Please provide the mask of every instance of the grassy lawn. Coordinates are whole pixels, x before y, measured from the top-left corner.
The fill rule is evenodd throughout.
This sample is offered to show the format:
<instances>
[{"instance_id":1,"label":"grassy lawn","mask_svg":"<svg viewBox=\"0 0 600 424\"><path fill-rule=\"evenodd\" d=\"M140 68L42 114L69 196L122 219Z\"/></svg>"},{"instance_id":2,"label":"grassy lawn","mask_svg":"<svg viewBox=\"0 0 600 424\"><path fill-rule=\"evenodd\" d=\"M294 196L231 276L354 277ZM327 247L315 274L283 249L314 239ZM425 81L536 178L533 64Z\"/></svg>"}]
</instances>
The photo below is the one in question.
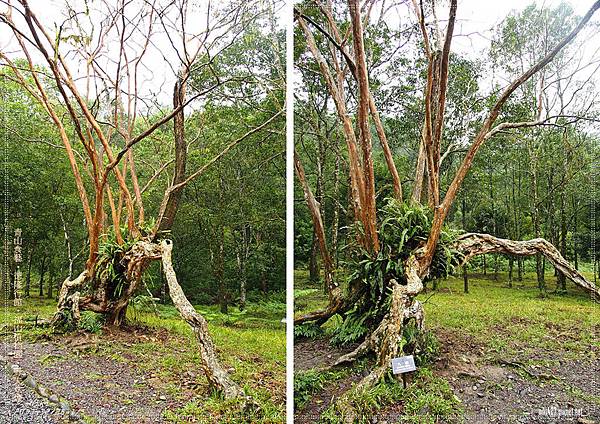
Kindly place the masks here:
<instances>
[{"instance_id":1,"label":"grassy lawn","mask_svg":"<svg viewBox=\"0 0 600 424\"><path fill-rule=\"evenodd\" d=\"M159 380L161 389L173 400L166 409L163 418L168 422L178 423L195 422L209 423L216 422L244 422L281 423L285 422L285 327L281 320L285 315L285 302L264 300L256 303L249 303L246 310L242 312L231 306L229 315L220 313L218 306L196 305L196 309L206 317L211 335L217 348L222 365L231 373L233 379L239 384L257 401L258 407L253 411L243 414L230 403L210 391L204 377L200 372L196 341L188 325L182 320L174 307L167 305L157 305L157 311L149 307L128 309L128 320L134 332L144 334L136 338L118 337L94 324L95 314L84 313L82 321L98 334L97 350L92 353L118 362ZM25 320L50 318L55 310L55 301L46 299L30 298L25 300L20 311L13 307L4 308L2 322L14 322L19 315ZM46 329L29 329L23 333L23 340L34 341L50 331ZM88 417L88 422L95 422L93 417ZM85 359L93 362L93 356ZM60 338L53 340L61 343Z\"/></svg>"},{"instance_id":2,"label":"grassy lawn","mask_svg":"<svg viewBox=\"0 0 600 424\"><path fill-rule=\"evenodd\" d=\"M591 355L600 344L595 333L595 327L600 323L600 319L588 295L568 282L567 294L550 294L545 298L540 298L534 273L526 274L522 282L515 281L512 288L508 288L507 275L500 272L496 281L492 275L475 275L469 279L469 294L463 293L463 278L451 278L440 282L437 292L426 293L419 296L420 300L425 301L426 321L428 326L460 331L471 336L489 348L507 354L507 350L566 350L578 355L588 351ZM546 276L547 287L551 290L556 286L555 276Z\"/></svg>"},{"instance_id":3,"label":"grassy lawn","mask_svg":"<svg viewBox=\"0 0 600 424\"><path fill-rule=\"evenodd\" d=\"M499 273L496 281L493 275L472 274L469 279L469 294L463 293L463 277L451 277L445 280L440 280L436 291L428 290L417 298L424 303L426 326L433 328L437 327L449 330L459 330L494 348L503 349L518 345L522 348L565 349L577 352L588 351L593 346L600 347L594 330L600 323L600 319L588 295L571 283L567 283L567 294L552 294L557 278L547 273L546 282L549 292L546 298L540 298L534 273L526 273L522 281L513 281L513 288L508 288L507 273ZM323 308L328 302L320 284L308 282L307 270L295 270L295 316ZM575 333L576 337L566 341L562 338L552 337L558 333ZM591 273L585 273L587 278L593 278ZM332 327L330 322L324 328Z\"/></svg>"}]
</instances>

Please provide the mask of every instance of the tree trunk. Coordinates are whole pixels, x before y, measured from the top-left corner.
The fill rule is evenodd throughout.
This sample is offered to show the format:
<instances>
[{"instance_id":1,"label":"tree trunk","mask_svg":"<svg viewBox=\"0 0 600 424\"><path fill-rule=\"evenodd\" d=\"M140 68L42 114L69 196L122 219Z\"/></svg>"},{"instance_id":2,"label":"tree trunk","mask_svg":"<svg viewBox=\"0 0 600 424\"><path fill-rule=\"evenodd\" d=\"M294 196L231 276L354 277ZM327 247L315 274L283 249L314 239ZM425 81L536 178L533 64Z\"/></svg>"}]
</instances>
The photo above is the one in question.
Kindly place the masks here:
<instances>
[{"instance_id":1,"label":"tree trunk","mask_svg":"<svg viewBox=\"0 0 600 424\"><path fill-rule=\"evenodd\" d=\"M317 238L315 229L313 230L313 234L310 253L309 264L309 281L313 283L318 281L320 272L319 273L318 254L318 250L319 250Z\"/></svg>"},{"instance_id":2,"label":"tree trunk","mask_svg":"<svg viewBox=\"0 0 600 424\"><path fill-rule=\"evenodd\" d=\"M230 378L227 373L220 364L217 357L214 345L210 336L206 320L197 312L188 300L177 281L176 275L172 265L171 254L173 246L171 240L163 240L160 245L162 262L164 271L169 288L169 293L174 305L177 309L183 318L191 327L196 337L198 343L202 369L210 384L214 388L220 391L226 399L231 399L240 397L245 398L243 390L234 382Z\"/></svg>"},{"instance_id":3,"label":"tree trunk","mask_svg":"<svg viewBox=\"0 0 600 424\"><path fill-rule=\"evenodd\" d=\"M517 261L517 279L520 283L521 282L523 281L523 277L524 265L523 258L518 258Z\"/></svg>"},{"instance_id":4,"label":"tree trunk","mask_svg":"<svg viewBox=\"0 0 600 424\"><path fill-rule=\"evenodd\" d=\"M63 226L63 230L66 248L67 248L67 257L69 262L69 266L68 279L72 279L73 275L74 259L72 252L72 247L71 240L69 234L65 217L62 208L59 208L59 212L60 216Z\"/></svg>"},{"instance_id":5,"label":"tree trunk","mask_svg":"<svg viewBox=\"0 0 600 424\"><path fill-rule=\"evenodd\" d=\"M226 284L224 277L224 226L219 224L218 241L218 247L214 272L218 285L219 304L221 313L228 314L228 296Z\"/></svg>"},{"instance_id":6,"label":"tree trunk","mask_svg":"<svg viewBox=\"0 0 600 424\"><path fill-rule=\"evenodd\" d=\"M175 167L171 186L166 192L161 205L157 221L156 228L157 233L171 229L178 209L179 202L183 193L183 186L177 186L186 179L187 146L185 140L185 120L184 107L173 117L173 124L175 151ZM178 78L173 91L173 106L174 110L182 106L185 100L187 75L182 69L178 74Z\"/></svg>"},{"instance_id":7,"label":"tree trunk","mask_svg":"<svg viewBox=\"0 0 600 424\"><path fill-rule=\"evenodd\" d=\"M297 177L303 189L305 199L307 203L311 216L313 224L313 228L316 235L323 263L325 284L328 290L329 298L330 302L336 302L341 295L341 289L333 277L333 263L331 259L325 238L325 231L320 206L311 191L306 180L304 169L296 152L294 152L294 165Z\"/></svg>"},{"instance_id":8,"label":"tree trunk","mask_svg":"<svg viewBox=\"0 0 600 424\"><path fill-rule=\"evenodd\" d=\"M42 258L40 265L40 271L39 292L39 297L42 298L43 296L43 287L44 279L46 271L47 256L45 254Z\"/></svg>"},{"instance_id":9,"label":"tree trunk","mask_svg":"<svg viewBox=\"0 0 600 424\"><path fill-rule=\"evenodd\" d=\"M508 263L508 287L511 288L512 288L513 284L513 268L514 260L512 256L509 256Z\"/></svg>"},{"instance_id":10,"label":"tree trunk","mask_svg":"<svg viewBox=\"0 0 600 424\"><path fill-rule=\"evenodd\" d=\"M566 241L567 237L567 228L565 208L565 199L564 186L561 191L560 198L560 220L559 249L562 256L566 258L567 245ZM566 277L560 272L557 276L557 291L562 293L566 292Z\"/></svg>"},{"instance_id":11,"label":"tree trunk","mask_svg":"<svg viewBox=\"0 0 600 424\"><path fill-rule=\"evenodd\" d=\"M55 275L54 274L54 267L52 263L53 262L50 262L49 267L49 277L48 281L47 298L52 300L53 296L53 288Z\"/></svg>"},{"instance_id":12,"label":"tree trunk","mask_svg":"<svg viewBox=\"0 0 600 424\"><path fill-rule=\"evenodd\" d=\"M338 244L339 230L340 210L340 206L337 201L339 198L340 172L340 165L341 159L336 145L336 153L334 173L333 194L334 203L333 210L332 232L331 239L331 251L334 256L332 259L334 262L334 267L337 268L338 264Z\"/></svg>"},{"instance_id":13,"label":"tree trunk","mask_svg":"<svg viewBox=\"0 0 600 424\"><path fill-rule=\"evenodd\" d=\"M484 276L487 275L487 264L486 255L483 255L483 274Z\"/></svg>"},{"instance_id":14,"label":"tree trunk","mask_svg":"<svg viewBox=\"0 0 600 424\"><path fill-rule=\"evenodd\" d=\"M34 248L35 247L31 246L28 253L27 266L27 271L24 291L24 295L26 298L30 297L31 281L31 275L33 259L33 254Z\"/></svg>"}]
</instances>

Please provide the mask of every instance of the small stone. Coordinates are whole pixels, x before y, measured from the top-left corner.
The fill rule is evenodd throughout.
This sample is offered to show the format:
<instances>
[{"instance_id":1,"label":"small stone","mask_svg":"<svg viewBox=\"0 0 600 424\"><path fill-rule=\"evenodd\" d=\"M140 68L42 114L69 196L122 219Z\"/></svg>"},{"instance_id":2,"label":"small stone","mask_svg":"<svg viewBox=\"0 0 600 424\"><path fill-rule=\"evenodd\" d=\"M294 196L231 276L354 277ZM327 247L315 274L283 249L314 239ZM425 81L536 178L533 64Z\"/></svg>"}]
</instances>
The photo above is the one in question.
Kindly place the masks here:
<instances>
[{"instance_id":1,"label":"small stone","mask_svg":"<svg viewBox=\"0 0 600 424\"><path fill-rule=\"evenodd\" d=\"M478 382L480 384L484 384L485 382L485 380L481 379L479 379Z\"/></svg>"},{"instance_id":2,"label":"small stone","mask_svg":"<svg viewBox=\"0 0 600 424\"><path fill-rule=\"evenodd\" d=\"M37 384L33 378L29 375L25 378L24 382L25 386L26 384L27 386L35 389L37 385Z\"/></svg>"},{"instance_id":3,"label":"small stone","mask_svg":"<svg viewBox=\"0 0 600 424\"><path fill-rule=\"evenodd\" d=\"M160 400L165 401L167 400L166 396L162 395L160 395L159 398Z\"/></svg>"},{"instance_id":4,"label":"small stone","mask_svg":"<svg viewBox=\"0 0 600 424\"><path fill-rule=\"evenodd\" d=\"M478 397L483 398L485 396L484 393L478 392L477 395Z\"/></svg>"},{"instance_id":5,"label":"small stone","mask_svg":"<svg viewBox=\"0 0 600 424\"><path fill-rule=\"evenodd\" d=\"M472 390L475 391L479 390L478 389L478 387L479 386L476 385L472 386Z\"/></svg>"},{"instance_id":6,"label":"small stone","mask_svg":"<svg viewBox=\"0 0 600 424\"><path fill-rule=\"evenodd\" d=\"M513 378L514 380L514 376L510 374L507 376L507 378L512 380Z\"/></svg>"},{"instance_id":7,"label":"small stone","mask_svg":"<svg viewBox=\"0 0 600 424\"><path fill-rule=\"evenodd\" d=\"M59 403L59 399L57 395L55 394L53 394L49 396L48 400L53 403Z\"/></svg>"},{"instance_id":8,"label":"small stone","mask_svg":"<svg viewBox=\"0 0 600 424\"><path fill-rule=\"evenodd\" d=\"M46 388L42 386L38 386L37 389L38 394L43 397L46 398L48 398L50 394Z\"/></svg>"},{"instance_id":9,"label":"small stone","mask_svg":"<svg viewBox=\"0 0 600 424\"><path fill-rule=\"evenodd\" d=\"M13 364L9 366L9 372L14 375L18 375L21 373L21 369L19 365Z\"/></svg>"}]
</instances>

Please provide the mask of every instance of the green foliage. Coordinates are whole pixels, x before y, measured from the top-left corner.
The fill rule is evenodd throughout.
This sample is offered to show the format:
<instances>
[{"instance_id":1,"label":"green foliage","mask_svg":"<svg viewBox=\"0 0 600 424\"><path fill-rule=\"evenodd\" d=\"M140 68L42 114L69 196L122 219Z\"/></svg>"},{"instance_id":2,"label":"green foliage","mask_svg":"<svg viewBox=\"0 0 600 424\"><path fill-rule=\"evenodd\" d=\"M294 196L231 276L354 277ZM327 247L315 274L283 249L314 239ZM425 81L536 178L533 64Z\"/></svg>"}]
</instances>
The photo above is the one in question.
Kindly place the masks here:
<instances>
[{"instance_id":1,"label":"green foliage","mask_svg":"<svg viewBox=\"0 0 600 424\"><path fill-rule=\"evenodd\" d=\"M386 203L381 209L379 215L381 222L379 226L380 250L375 258L361 248L355 248L354 260L347 264L351 272L348 278L350 285L357 282L366 287L366 294L347 314L343 321L334 332L332 343L341 345L359 341L377 324L389 309L390 282L393 278L401 284L406 284L404 265L411 254L426 242L432 225L432 213L428 208L418 205L414 206L391 199L387 199ZM461 259L461 255L453 246L458 233L452 229L444 227L441 233L431 266L429 279L445 277L453 273Z\"/></svg>"},{"instance_id":2,"label":"green foliage","mask_svg":"<svg viewBox=\"0 0 600 424\"><path fill-rule=\"evenodd\" d=\"M366 361L359 361L353 369L348 368L337 370L323 371L311 370L296 372L294 376L294 404L296 408L301 408L306 405L313 395L323 390L327 383L331 383L344 378L348 376L352 371L359 372L365 367Z\"/></svg>"},{"instance_id":3,"label":"green foliage","mask_svg":"<svg viewBox=\"0 0 600 424\"><path fill-rule=\"evenodd\" d=\"M313 322L308 322L298 325L294 325L294 338L316 338L323 335L324 331L321 326L318 325Z\"/></svg>"},{"instance_id":4,"label":"green foliage","mask_svg":"<svg viewBox=\"0 0 600 424\"><path fill-rule=\"evenodd\" d=\"M357 342L370 332L370 330L368 325L375 317L376 308L372 308L365 310L361 315L359 305L356 305L348 314L345 320L342 321L339 326L334 329L330 341L331 344L339 346Z\"/></svg>"},{"instance_id":5,"label":"green foliage","mask_svg":"<svg viewBox=\"0 0 600 424\"><path fill-rule=\"evenodd\" d=\"M433 362L438 356L440 352L440 344L433 332L425 330L419 330L412 322L403 328L403 338L401 343L403 347L403 351L407 354L412 354L414 357L416 365L420 367Z\"/></svg>"},{"instance_id":6,"label":"green foliage","mask_svg":"<svg viewBox=\"0 0 600 424\"><path fill-rule=\"evenodd\" d=\"M436 377L428 368L421 368L415 374L413 383L404 389L402 383L395 379L389 378L372 387L359 389L353 388L348 393L348 401L353 407L357 415L353 423L370 423L377 411L392 403L402 402L404 409L399 422L416 423L428 423L447 422L452 419L456 419L461 416L462 412L460 399L454 394L448 382L442 378ZM331 424L344 423L344 411L338 409L339 405L334 402L322 415L320 422Z\"/></svg>"},{"instance_id":7,"label":"green foliage","mask_svg":"<svg viewBox=\"0 0 600 424\"><path fill-rule=\"evenodd\" d=\"M88 332L96 334L100 332L104 326L105 320L104 316L91 311L84 311L81 313L81 317L78 323L78 328Z\"/></svg>"},{"instance_id":8,"label":"green foliage","mask_svg":"<svg viewBox=\"0 0 600 424\"><path fill-rule=\"evenodd\" d=\"M64 310L56 312L58 320L57 319L57 324L52 327L56 333L66 333L74 331L78 327L73 318L72 310L68 310Z\"/></svg>"},{"instance_id":9,"label":"green foliage","mask_svg":"<svg viewBox=\"0 0 600 424\"><path fill-rule=\"evenodd\" d=\"M309 401L313 394L323 390L326 379L326 374L315 370L310 370L308 371L296 373L294 377L294 404L296 408L301 408Z\"/></svg>"}]
</instances>

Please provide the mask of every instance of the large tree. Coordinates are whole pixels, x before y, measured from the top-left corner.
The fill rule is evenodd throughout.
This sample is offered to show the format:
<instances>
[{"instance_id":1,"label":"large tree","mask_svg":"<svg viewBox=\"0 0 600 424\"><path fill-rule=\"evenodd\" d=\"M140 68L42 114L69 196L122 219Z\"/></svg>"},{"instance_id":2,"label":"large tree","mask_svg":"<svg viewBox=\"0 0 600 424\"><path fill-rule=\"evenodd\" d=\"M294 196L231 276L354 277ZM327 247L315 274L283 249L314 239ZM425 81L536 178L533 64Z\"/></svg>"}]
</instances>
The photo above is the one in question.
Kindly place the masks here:
<instances>
[{"instance_id":1,"label":"large tree","mask_svg":"<svg viewBox=\"0 0 600 424\"><path fill-rule=\"evenodd\" d=\"M153 261L161 260L172 301L184 320L191 326L198 342L202 368L211 385L227 398L244 397L244 392L228 375L219 362L204 318L196 312L178 283L171 259L173 244L169 237L180 203L184 188L240 143L281 122L283 106L280 95L275 94L282 84L270 73L256 68L253 72L229 72L242 67L248 71L243 55L238 51L240 63L232 63L230 51L261 24L273 19L273 4L251 2L195 5L190 2L133 1L67 3L63 22L52 30L26 0L4 2L0 22L14 37L9 49L0 52L3 78L14 82L47 113L70 164L87 230L88 255L84 270L75 278L65 280L60 289L57 312L53 322L56 327L72 328L84 309L104 314L109 325L120 325L124 322L129 301L139 290L143 274ZM188 140L186 136L186 109L199 108L214 97L225 103L239 101L258 107L252 127L229 129L216 147L203 149L207 157L196 169L188 170ZM138 176L135 150L166 129L172 123L173 156L162 164L154 175L142 182ZM172 177L156 210L154 219L148 217L143 191L159 180L160 173L171 166L173 170ZM172 85L172 106L166 107L157 96L160 86L157 77Z\"/></svg>"},{"instance_id":2,"label":"large tree","mask_svg":"<svg viewBox=\"0 0 600 424\"><path fill-rule=\"evenodd\" d=\"M416 17L426 69L422 76L423 118L411 194L401 184L377 104L374 100L368 65L373 53L369 50L371 32L365 29L377 3L348 0L347 5L326 1L308 2L295 7L295 20L306 50L305 55L311 57L330 96L345 138L351 191L350 204L355 224L353 245L356 261L345 296L335 282L329 284L330 298L327 308L296 318L296 325L312 321L321 324L336 313L346 317L343 325L357 315L370 323L358 348L336 360L335 365L351 362L371 351L377 356L375 368L355 387L355 391L373 385L390 372L390 360L402 354L402 329L413 320L418 328L423 327L423 307L415 298L423 289L424 281L438 277L458 267L475 256L490 253L502 253L518 256L542 255L562 274L594 296L598 296L598 289L570 264L552 244L541 238L524 241L514 241L487 234L468 233L456 236L446 229L445 222L477 154L486 141L511 129L529 128L564 119L564 110L543 117L536 107L522 120L503 119L502 110L519 89L550 64L579 34L600 6L600 1L596 1L582 19L568 27L557 40L548 40L541 55L487 100L487 108L470 122L463 122L462 145L464 154L459 162L444 168L441 161L446 157L443 147L454 148L446 139L448 107L452 93L448 93L451 59L451 48L457 11L457 0L451 0L445 31L440 27L436 2L412 2L412 11ZM322 212L307 182L300 158L296 154L295 167L309 207L326 270L325 279L329 280L331 256L324 238ZM393 186L393 200L377 211L372 139L372 126L377 136ZM348 396L342 396L337 402L349 423L355 415ZM387 68L387 77L393 83L402 79L393 77L399 70ZM445 179L449 182L443 191L442 186ZM460 128L452 128L453 133L460 132ZM548 88L542 83L541 92Z\"/></svg>"}]
</instances>

